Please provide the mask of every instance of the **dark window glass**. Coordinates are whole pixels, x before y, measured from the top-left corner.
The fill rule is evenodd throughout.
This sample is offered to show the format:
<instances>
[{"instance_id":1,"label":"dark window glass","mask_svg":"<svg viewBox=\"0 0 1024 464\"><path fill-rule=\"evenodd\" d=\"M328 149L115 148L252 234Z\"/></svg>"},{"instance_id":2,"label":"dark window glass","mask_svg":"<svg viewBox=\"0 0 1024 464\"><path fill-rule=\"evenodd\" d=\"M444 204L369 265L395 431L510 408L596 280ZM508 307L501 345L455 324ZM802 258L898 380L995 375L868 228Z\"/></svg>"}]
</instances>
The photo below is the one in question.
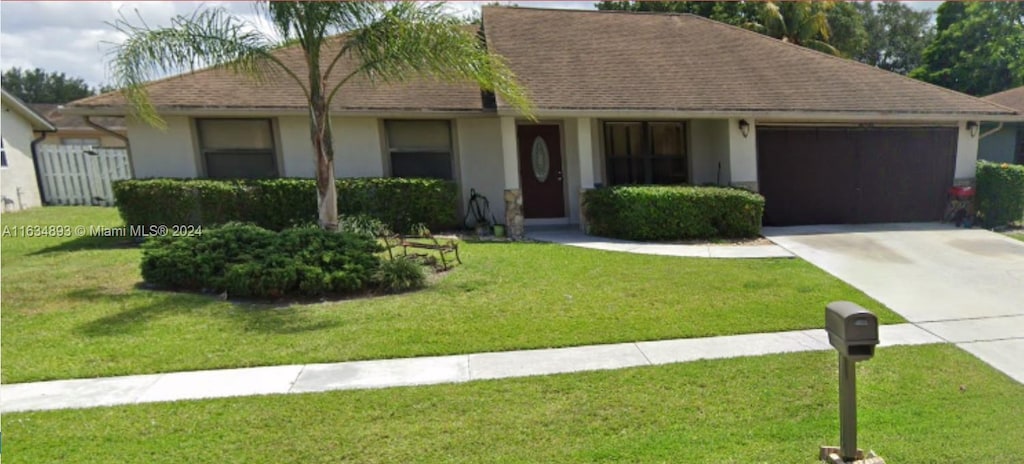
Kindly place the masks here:
<instances>
[{"instance_id":1,"label":"dark window glass","mask_svg":"<svg viewBox=\"0 0 1024 464\"><path fill-rule=\"evenodd\" d=\"M385 122L390 159L392 177L409 177L453 179L452 149L450 123L444 120L394 120Z\"/></svg>"},{"instance_id":2,"label":"dark window glass","mask_svg":"<svg viewBox=\"0 0 1024 464\"><path fill-rule=\"evenodd\" d=\"M607 122L604 126L608 183L612 185L625 184L677 184L686 183L688 179L685 137L685 128L682 122Z\"/></svg>"}]
</instances>

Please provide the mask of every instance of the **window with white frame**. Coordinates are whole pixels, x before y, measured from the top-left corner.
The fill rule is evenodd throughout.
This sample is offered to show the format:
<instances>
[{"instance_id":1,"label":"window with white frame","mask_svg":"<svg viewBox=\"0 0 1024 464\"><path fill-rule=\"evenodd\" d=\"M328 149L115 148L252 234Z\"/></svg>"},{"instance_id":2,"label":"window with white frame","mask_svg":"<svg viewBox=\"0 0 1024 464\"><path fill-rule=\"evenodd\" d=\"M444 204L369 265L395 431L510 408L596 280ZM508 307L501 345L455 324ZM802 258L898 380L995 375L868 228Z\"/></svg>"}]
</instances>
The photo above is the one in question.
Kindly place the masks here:
<instances>
[{"instance_id":1,"label":"window with white frame","mask_svg":"<svg viewBox=\"0 0 1024 464\"><path fill-rule=\"evenodd\" d=\"M445 120L392 120L384 122L390 159L391 177L409 177L453 179L453 153L450 121Z\"/></svg>"},{"instance_id":2,"label":"window with white frame","mask_svg":"<svg viewBox=\"0 0 1024 464\"><path fill-rule=\"evenodd\" d=\"M0 167L4 168L8 167L8 160L6 155L6 151L4 146L2 138L0 138Z\"/></svg>"},{"instance_id":3,"label":"window with white frame","mask_svg":"<svg viewBox=\"0 0 1024 464\"><path fill-rule=\"evenodd\" d=\"M207 177L219 179L249 179L278 177L278 173L271 119L200 119L196 121L200 150Z\"/></svg>"}]
</instances>

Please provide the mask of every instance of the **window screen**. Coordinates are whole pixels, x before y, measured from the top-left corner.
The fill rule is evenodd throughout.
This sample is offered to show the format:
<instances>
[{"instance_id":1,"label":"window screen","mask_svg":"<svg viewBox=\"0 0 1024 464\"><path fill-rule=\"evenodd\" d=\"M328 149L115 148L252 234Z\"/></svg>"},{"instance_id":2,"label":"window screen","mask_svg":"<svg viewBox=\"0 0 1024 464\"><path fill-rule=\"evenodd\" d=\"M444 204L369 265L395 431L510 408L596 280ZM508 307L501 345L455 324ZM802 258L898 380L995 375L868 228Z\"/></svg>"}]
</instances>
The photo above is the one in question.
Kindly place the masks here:
<instances>
[{"instance_id":1,"label":"window screen","mask_svg":"<svg viewBox=\"0 0 1024 464\"><path fill-rule=\"evenodd\" d=\"M413 177L453 179L451 130L449 121L439 120L422 120L418 121L386 121L387 139L390 157L392 177Z\"/></svg>"},{"instance_id":2,"label":"window screen","mask_svg":"<svg viewBox=\"0 0 1024 464\"><path fill-rule=\"evenodd\" d=\"M204 119L197 121L201 150L206 168L207 178L270 178L278 176L271 121L266 119Z\"/></svg>"}]
</instances>

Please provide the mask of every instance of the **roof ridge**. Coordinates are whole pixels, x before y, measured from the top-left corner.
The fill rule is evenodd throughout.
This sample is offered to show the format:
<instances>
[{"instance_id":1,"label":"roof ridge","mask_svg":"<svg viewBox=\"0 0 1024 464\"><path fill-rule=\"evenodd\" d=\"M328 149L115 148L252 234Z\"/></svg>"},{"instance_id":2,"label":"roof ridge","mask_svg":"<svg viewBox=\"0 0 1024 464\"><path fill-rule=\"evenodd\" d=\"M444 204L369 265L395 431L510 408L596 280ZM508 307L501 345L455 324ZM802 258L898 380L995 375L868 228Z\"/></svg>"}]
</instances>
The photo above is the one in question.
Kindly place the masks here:
<instances>
[{"instance_id":1,"label":"roof ridge","mask_svg":"<svg viewBox=\"0 0 1024 464\"><path fill-rule=\"evenodd\" d=\"M767 35L736 26L697 15L687 15L700 20L705 21L717 26L733 29L747 33L782 44L793 47L807 53L824 57L845 63L863 67L871 70L876 73L883 73L890 76L897 77L924 87L929 88L937 89L959 97L967 97L976 100L1004 109L1009 109L1016 114L1018 110L1014 110L984 99L916 79L911 78L908 76L889 71L854 60L818 51L810 48L773 38Z\"/></svg>"},{"instance_id":2,"label":"roof ridge","mask_svg":"<svg viewBox=\"0 0 1024 464\"><path fill-rule=\"evenodd\" d=\"M544 11L552 11L574 13L621 14L638 15L667 16L698 16L691 13L681 12L657 11L642 11L620 10L582 9L560 8L546 8L530 6L510 5L483 5L480 10L493 8L496 9L521 10Z\"/></svg>"},{"instance_id":3,"label":"roof ridge","mask_svg":"<svg viewBox=\"0 0 1024 464\"><path fill-rule=\"evenodd\" d=\"M980 98L984 99L988 99L992 97L995 97L1014 92L1020 92L1024 93L1024 86L1018 86L990 94Z\"/></svg>"}]
</instances>

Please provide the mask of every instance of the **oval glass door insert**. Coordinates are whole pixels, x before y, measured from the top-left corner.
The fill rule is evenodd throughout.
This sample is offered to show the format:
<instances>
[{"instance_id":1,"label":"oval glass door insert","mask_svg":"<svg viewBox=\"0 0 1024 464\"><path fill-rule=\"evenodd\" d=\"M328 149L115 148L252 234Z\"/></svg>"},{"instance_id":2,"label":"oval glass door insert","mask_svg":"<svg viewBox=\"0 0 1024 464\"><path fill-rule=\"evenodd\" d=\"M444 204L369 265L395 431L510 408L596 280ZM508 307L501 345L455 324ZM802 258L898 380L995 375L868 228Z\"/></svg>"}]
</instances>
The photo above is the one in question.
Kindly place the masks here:
<instances>
[{"instance_id":1,"label":"oval glass door insert","mask_svg":"<svg viewBox=\"0 0 1024 464\"><path fill-rule=\"evenodd\" d=\"M534 175L538 182L542 183L546 181L549 175L550 169L550 160L548 148L544 140L539 136L535 138L532 148L532 155L531 155L533 171Z\"/></svg>"}]
</instances>

